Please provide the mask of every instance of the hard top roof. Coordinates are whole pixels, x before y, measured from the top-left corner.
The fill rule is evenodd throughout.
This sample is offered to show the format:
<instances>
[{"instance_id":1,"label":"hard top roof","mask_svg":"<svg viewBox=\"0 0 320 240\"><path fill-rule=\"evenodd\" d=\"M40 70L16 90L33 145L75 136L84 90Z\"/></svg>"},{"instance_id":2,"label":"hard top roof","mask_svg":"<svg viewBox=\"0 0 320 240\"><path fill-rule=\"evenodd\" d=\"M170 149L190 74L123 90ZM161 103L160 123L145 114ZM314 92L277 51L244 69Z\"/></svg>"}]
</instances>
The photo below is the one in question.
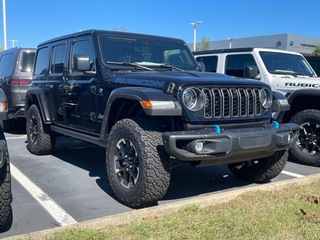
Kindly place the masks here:
<instances>
[{"instance_id":1,"label":"hard top roof","mask_svg":"<svg viewBox=\"0 0 320 240\"><path fill-rule=\"evenodd\" d=\"M183 40L175 38L160 36L146 34L134 33L119 31L99 30L95 29L91 29L89 30L79 31L74 33L65 35L55 38L46 41L39 44L38 47L48 44L52 42L60 41L66 39L71 38L82 37L80 36L90 35L107 34L121 36L129 36L136 37L141 36L139 37L158 38L165 39L174 41L178 41L183 42Z\"/></svg>"},{"instance_id":2,"label":"hard top roof","mask_svg":"<svg viewBox=\"0 0 320 240\"><path fill-rule=\"evenodd\" d=\"M11 48L1 51L0 54L4 54L14 52L21 50L25 51L29 51L33 52L37 49L36 48L32 48L20 47L13 47L15 48Z\"/></svg>"},{"instance_id":3,"label":"hard top roof","mask_svg":"<svg viewBox=\"0 0 320 240\"><path fill-rule=\"evenodd\" d=\"M296 54L297 55L301 55L301 54L296 52L285 50L276 49L272 48L267 48L251 47L248 47L244 48L234 48L222 49L218 49L199 51L193 52L194 55L199 55L223 53L224 53L244 52L261 51L263 51L278 52Z\"/></svg>"}]
</instances>

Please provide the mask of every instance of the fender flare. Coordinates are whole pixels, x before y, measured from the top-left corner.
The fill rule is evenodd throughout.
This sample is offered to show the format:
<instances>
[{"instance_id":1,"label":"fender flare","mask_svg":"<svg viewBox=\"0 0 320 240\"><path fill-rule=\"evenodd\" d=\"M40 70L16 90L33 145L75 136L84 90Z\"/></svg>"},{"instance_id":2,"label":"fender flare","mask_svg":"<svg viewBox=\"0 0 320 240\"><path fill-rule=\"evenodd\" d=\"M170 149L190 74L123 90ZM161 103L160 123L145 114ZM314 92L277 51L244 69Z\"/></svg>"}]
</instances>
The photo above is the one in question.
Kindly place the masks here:
<instances>
[{"instance_id":1,"label":"fender flare","mask_svg":"<svg viewBox=\"0 0 320 240\"><path fill-rule=\"evenodd\" d=\"M295 110L294 105L291 104L298 98L303 96L312 97L320 97L320 90L318 89L314 89L306 88L304 89L300 89L296 90L291 93L288 93L285 95L290 105L290 110L286 112L277 113L274 117L277 120L281 120L284 116L288 114L290 112Z\"/></svg>"},{"instance_id":2,"label":"fender flare","mask_svg":"<svg viewBox=\"0 0 320 240\"><path fill-rule=\"evenodd\" d=\"M289 103L291 104L297 97L304 96L319 96L320 98L320 89L298 89L300 90L296 90L290 94L286 96L288 100Z\"/></svg>"},{"instance_id":3,"label":"fender flare","mask_svg":"<svg viewBox=\"0 0 320 240\"><path fill-rule=\"evenodd\" d=\"M108 122L108 117L110 113L111 108L115 100L120 99L126 99L135 100L139 102L143 100L166 101L171 101L175 103L175 108L169 109L149 109L142 107L146 115L153 116L182 116L182 109L179 103L176 98L172 95L164 92L163 90L147 88L148 87L121 87L123 88L118 88L112 91L107 102L105 107L104 114L100 136L104 136L107 130Z\"/></svg>"},{"instance_id":4,"label":"fender flare","mask_svg":"<svg viewBox=\"0 0 320 240\"><path fill-rule=\"evenodd\" d=\"M29 88L26 94L25 107L26 114L28 110L32 104L37 104L38 107L43 120L45 124L49 124L50 122L51 124L54 119L54 115L50 109L54 109L54 104L52 100L52 96L50 92L43 89L37 88Z\"/></svg>"}]
</instances>

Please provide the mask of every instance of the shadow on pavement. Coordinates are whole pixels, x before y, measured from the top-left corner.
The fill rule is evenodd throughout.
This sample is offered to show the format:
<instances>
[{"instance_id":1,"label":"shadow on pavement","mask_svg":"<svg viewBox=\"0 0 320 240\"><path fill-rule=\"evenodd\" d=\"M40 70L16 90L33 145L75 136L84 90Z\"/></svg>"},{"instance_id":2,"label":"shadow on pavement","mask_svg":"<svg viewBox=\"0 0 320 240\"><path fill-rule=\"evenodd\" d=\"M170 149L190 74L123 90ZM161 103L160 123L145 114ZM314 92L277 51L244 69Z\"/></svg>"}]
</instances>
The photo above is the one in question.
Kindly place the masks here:
<instances>
[{"instance_id":1,"label":"shadow on pavement","mask_svg":"<svg viewBox=\"0 0 320 240\"><path fill-rule=\"evenodd\" d=\"M251 184L251 183L240 179L233 175L229 169L225 166L200 167L184 166L172 170L171 182L167 193L162 200L173 200L190 197L201 195L209 193L227 190L231 188L237 188ZM99 187L114 199L114 195L108 181L105 166L105 149L80 141L65 137L58 137L55 149L53 155L64 161L83 169L89 172L89 177L98 177L96 181Z\"/></svg>"},{"instance_id":2,"label":"shadow on pavement","mask_svg":"<svg viewBox=\"0 0 320 240\"><path fill-rule=\"evenodd\" d=\"M67 137L57 137L57 141L52 155L60 159L73 165L83 169L89 172L89 176L94 178L98 177L96 181L99 187L105 192L112 197L114 197L113 193L108 181L105 168L105 149L94 145L77 140Z\"/></svg>"},{"instance_id":3,"label":"shadow on pavement","mask_svg":"<svg viewBox=\"0 0 320 240\"><path fill-rule=\"evenodd\" d=\"M19 118L15 120L11 120L10 127L6 132L12 134L16 135L25 134L26 132L26 122L25 118Z\"/></svg>"}]
</instances>

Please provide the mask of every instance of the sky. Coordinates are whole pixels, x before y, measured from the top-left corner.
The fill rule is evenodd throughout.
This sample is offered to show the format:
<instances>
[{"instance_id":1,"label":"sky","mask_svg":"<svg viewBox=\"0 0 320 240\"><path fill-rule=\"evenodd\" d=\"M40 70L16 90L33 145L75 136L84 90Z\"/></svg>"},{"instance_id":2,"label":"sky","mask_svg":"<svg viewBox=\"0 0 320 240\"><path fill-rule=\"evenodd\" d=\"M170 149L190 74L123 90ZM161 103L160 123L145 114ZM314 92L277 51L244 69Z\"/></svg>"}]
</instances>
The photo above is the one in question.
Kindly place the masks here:
<instances>
[{"instance_id":1,"label":"sky","mask_svg":"<svg viewBox=\"0 0 320 240\"><path fill-rule=\"evenodd\" d=\"M197 43L205 37L212 41L230 38L242 38L287 33L311 37L320 38L320 0L314 0L219 0L186 1L176 0L162 0L158 1L146 0L55 0L1 0L0 46L4 47L3 6L3 1L6 3L7 49L13 46L30 47L35 47L42 42L60 36L78 31L90 29L115 30L164 36L183 39L186 43L193 43L193 27L190 23L198 21L203 21L196 28Z\"/></svg>"}]
</instances>

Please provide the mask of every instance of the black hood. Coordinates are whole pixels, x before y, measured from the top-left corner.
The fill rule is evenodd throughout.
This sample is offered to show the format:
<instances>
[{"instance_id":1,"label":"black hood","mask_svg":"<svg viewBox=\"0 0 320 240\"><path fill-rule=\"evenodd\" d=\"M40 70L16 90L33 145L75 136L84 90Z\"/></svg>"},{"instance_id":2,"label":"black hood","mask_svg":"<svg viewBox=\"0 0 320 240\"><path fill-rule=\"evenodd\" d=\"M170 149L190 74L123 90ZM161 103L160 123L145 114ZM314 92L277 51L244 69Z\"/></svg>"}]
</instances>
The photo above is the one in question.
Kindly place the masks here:
<instances>
[{"instance_id":1,"label":"black hood","mask_svg":"<svg viewBox=\"0 0 320 240\"><path fill-rule=\"evenodd\" d=\"M205 85L210 86L233 86L237 85L246 86L268 86L262 82L257 80L243 79L233 77L223 74L211 73L207 72L185 71L158 71L156 72L141 72L119 73L116 74L111 77L111 82L119 84L137 86L149 87L161 89L167 89L170 84L174 83L176 91L184 87L189 85L196 86L198 85L203 86Z\"/></svg>"}]
</instances>

